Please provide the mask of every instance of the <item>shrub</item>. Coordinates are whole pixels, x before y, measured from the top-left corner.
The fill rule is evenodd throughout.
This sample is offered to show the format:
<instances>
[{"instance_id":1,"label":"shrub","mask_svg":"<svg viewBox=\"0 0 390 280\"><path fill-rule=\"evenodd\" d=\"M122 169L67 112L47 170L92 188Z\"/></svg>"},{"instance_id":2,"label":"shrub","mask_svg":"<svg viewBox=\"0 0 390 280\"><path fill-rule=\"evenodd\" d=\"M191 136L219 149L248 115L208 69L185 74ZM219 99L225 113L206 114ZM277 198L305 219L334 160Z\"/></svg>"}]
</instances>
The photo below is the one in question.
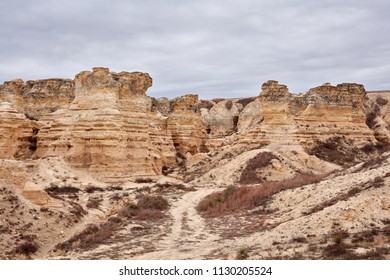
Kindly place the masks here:
<instances>
[{"instance_id":1,"label":"shrub","mask_svg":"<svg viewBox=\"0 0 390 280\"><path fill-rule=\"evenodd\" d=\"M124 217L130 219L135 218L133 219L146 220L157 220L162 218L166 215L162 211L168 209L169 205L168 201L164 197L160 196L140 195L137 204L130 203L118 211L118 217Z\"/></svg>"},{"instance_id":2,"label":"shrub","mask_svg":"<svg viewBox=\"0 0 390 280\"><path fill-rule=\"evenodd\" d=\"M168 209L169 205L168 201L164 198L161 196L141 195L138 200L137 206L140 208L147 209L151 209L164 210Z\"/></svg>"},{"instance_id":3,"label":"shrub","mask_svg":"<svg viewBox=\"0 0 390 280\"><path fill-rule=\"evenodd\" d=\"M60 187L57 185L52 183L50 187L46 188L45 190L49 195L62 194L72 194L77 193L81 190L75 187L69 186L67 186Z\"/></svg>"},{"instance_id":4,"label":"shrub","mask_svg":"<svg viewBox=\"0 0 390 280\"><path fill-rule=\"evenodd\" d=\"M153 179L149 178L137 178L135 181L135 183L152 183L154 182Z\"/></svg>"},{"instance_id":5,"label":"shrub","mask_svg":"<svg viewBox=\"0 0 390 280\"><path fill-rule=\"evenodd\" d=\"M237 252L236 256L236 260L244 260L248 258L249 256L248 251L249 253L249 249L247 248L240 248Z\"/></svg>"},{"instance_id":6,"label":"shrub","mask_svg":"<svg viewBox=\"0 0 390 280\"><path fill-rule=\"evenodd\" d=\"M19 245L15 248L15 252L19 254L29 255L34 253L39 249L39 245L36 242L32 241L25 241Z\"/></svg>"},{"instance_id":7,"label":"shrub","mask_svg":"<svg viewBox=\"0 0 390 280\"><path fill-rule=\"evenodd\" d=\"M90 197L88 200L87 204L86 205L87 208L91 208L98 209L100 207L102 200L101 198L94 198Z\"/></svg>"},{"instance_id":8,"label":"shrub","mask_svg":"<svg viewBox=\"0 0 390 280\"><path fill-rule=\"evenodd\" d=\"M250 103L256 100L256 97L249 97L251 98L246 98L240 99L236 102L239 103L243 105L243 107L245 107Z\"/></svg>"},{"instance_id":9,"label":"shrub","mask_svg":"<svg viewBox=\"0 0 390 280\"><path fill-rule=\"evenodd\" d=\"M323 249L323 253L324 257L328 259L328 258L332 259L335 258L339 258L348 253L346 252L348 252L346 247L345 244L341 243L332 244L327 246Z\"/></svg>"},{"instance_id":10,"label":"shrub","mask_svg":"<svg viewBox=\"0 0 390 280\"><path fill-rule=\"evenodd\" d=\"M89 185L89 186L86 187L85 192L90 193L98 192L102 192L105 190L99 187Z\"/></svg>"}]
</instances>

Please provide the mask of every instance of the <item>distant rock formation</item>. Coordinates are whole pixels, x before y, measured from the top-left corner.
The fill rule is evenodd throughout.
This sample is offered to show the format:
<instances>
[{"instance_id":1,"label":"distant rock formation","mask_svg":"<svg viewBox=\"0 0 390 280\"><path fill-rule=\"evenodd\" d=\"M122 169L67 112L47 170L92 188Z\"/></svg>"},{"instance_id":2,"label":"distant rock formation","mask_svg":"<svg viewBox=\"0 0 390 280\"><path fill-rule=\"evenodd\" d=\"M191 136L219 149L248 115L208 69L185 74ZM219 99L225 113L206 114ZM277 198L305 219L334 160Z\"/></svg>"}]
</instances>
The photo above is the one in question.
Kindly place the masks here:
<instances>
[{"instance_id":1,"label":"distant rock formation","mask_svg":"<svg viewBox=\"0 0 390 280\"><path fill-rule=\"evenodd\" d=\"M311 89L305 94L296 95L289 93L287 86L280 84L276 81L267 81L262 85L260 95L254 98L226 99L211 101L199 101L197 95L190 94L170 100L165 98L150 98L145 93L153 83L148 73L110 72L108 68L93 68L93 72L85 71L80 73L73 79L51 79L25 82L18 80L7 82L0 86L0 159L37 159L51 157L62 157L72 168L89 171L95 178L107 182L123 182L133 177L160 175L164 169L173 167L198 154L218 149L222 146L236 143L265 145L269 144L310 146L318 139L326 139L335 135L352 138L358 146L378 140L390 142L387 97L366 97L364 86L356 84L324 85Z\"/></svg>"}]
</instances>

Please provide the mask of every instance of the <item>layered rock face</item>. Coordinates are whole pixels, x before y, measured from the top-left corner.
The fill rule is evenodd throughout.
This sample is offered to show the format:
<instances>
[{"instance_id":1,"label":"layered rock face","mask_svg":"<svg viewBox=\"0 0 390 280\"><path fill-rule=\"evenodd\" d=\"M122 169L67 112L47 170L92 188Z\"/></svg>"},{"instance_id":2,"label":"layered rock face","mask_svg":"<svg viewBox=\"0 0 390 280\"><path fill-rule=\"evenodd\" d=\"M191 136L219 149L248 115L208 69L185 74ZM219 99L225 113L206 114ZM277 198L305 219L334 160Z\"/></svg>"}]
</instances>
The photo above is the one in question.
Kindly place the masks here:
<instances>
[{"instance_id":1,"label":"layered rock face","mask_svg":"<svg viewBox=\"0 0 390 280\"><path fill-rule=\"evenodd\" d=\"M202 153L238 144L260 146L269 144L282 145L286 147L310 147L314 142L338 135L352 139L356 145L378 141L389 141L389 119L387 98L371 94L366 99L366 112L362 111L366 95L364 86L356 84L324 85L311 89L305 94L296 95L289 93L287 86L272 81L264 82L259 97L208 101L199 101L197 95L190 94L170 100L165 98L156 99L146 96L146 91L153 84L149 74L137 72L111 72L106 68L94 68L92 72L86 71L79 73L74 80L64 79L51 79L25 82L21 80L7 82L0 86L0 112L1 120L0 158L5 159L35 159L51 157L61 157L73 168L87 171L96 178L108 182L123 182L133 177L160 175L164 168L177 166L187 159L195 163Z\"/></svg>"},{"instance_id":2,"label":"layered rock face","mask_svg":"<svg viewBox=\"0 0 390 280\"><path fill-rule=\"evenodd\" d=\"M367 125L373 130L376 139L381 142L390 143L390 107L389 103L390 99L390 91L375 91L367 93L365 105L366 121Z\"/></svg>"},{"instance_id":3,"label":"layered rock face","mask_svg":"<svg viewBox=\"0 0 390 280\"><path fill-rule=\"evenodd\" d=\"M69 79L49 79L25 82L19 79L7 82L0 86L0 101L7 101L13 104L13 107L21 113L25 114L29 119L36 120L40 119L42 116L55 111L60 108L68 106L74 98L74 81Z\"/></svg>"},{"instance_id":4,"label":"layered rock face","mask_svg":"<svg viewBox=\"0 0 390 280\"><path fill-rule=\"evenodd\" d=\"M350 137L358 144L363 144L369 141L375 141L372 131L368 128L365 122L365 115L363 111L363 104L366 93L363 85L353 84L342 84L335 86L327 84L311 89L305 94L297 95L289 93L287 87L275 81L268 81L262 85L262 91L258 99L247 106L248 111L250 107L254 106L260 110L256 115L248 114L245 109L242 114L245 118L246 123L262 124L247 130L246 136L241 138L241 142L258 142L266 144L272 143L287 144L294 144L310 145L316 140L325 138L335 135Z\"/></svg>"},{"instance_id":5,"label":"layered rock face","mask_svg":"<svg viewBox=\"0 0 390 280\"><path fill-rule=\"evenodd\" d=\"M42 127L38 134L38 147L35 157L62 156L75 168L86 169L97 177L107 181L120 181L138 175L153 175L158 173L151 156L150 149L148 110L151 101L145 95L146 89L152 85L152 81L148 74L123 72L119 73L110 73L107 68L94 68L92 72L82 72L75 77L75 98L68 108L59 110L42 118Z\"/></svg>"}]
</instances>

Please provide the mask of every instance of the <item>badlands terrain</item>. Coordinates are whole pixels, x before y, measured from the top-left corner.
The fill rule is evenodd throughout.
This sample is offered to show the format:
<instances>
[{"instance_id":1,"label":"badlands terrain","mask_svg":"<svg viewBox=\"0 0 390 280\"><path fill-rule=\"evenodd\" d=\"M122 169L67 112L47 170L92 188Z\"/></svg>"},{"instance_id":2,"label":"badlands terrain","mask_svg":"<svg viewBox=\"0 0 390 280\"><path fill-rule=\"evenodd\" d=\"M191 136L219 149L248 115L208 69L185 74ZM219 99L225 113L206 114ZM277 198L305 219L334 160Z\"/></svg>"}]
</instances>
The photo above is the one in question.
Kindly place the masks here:
<instances>
[{"instance_id":1,"label":"badlands terrain","mask_svg":"<svg viewBox=\"0 0 390 280\"><path fill-rule=\"evenodd\" d=\"M390 259L390 91L367 92L362 84L344 83L336 86L326 83L303 94L291 94L286 86L275 81L264 82L258 92L247 98L201 100L193 93L173 99L148 97L145 92L152 86L152 79L147 73L111 72L106 68L94 68L76 75L74 79L50 79L33 81L13 80L0 86L0 259Z\"/></svg>"}]
</instances>

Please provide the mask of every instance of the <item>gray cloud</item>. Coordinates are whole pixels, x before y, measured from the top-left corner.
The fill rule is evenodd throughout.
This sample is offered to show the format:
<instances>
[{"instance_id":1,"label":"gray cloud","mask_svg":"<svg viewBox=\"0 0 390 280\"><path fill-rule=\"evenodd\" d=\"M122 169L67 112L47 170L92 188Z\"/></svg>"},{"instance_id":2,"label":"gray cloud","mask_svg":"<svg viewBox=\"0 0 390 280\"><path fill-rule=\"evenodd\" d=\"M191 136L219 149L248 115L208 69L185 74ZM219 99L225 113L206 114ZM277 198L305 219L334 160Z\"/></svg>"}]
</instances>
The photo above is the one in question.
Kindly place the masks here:
<instances>
[{"instance_id":1,"label":"gray cloud","mask_svg":"<svg viewBox=\"0 0 390 280\"><path fill-rule=\"evenodd\" d=\"M388 18L390 3L386 0L355 1L254 0L232 1L181 1L177 0L159 1L148 0L140 1L124 1L120 0L104 1L48 0L42 1L4 0L0 5L0 82L20 77L26 80L53 77L72 77L77 73L95 66L106 66L115 71L148 71L154 79L154 86L149 90L148 95L172 97L187 93L198 93L202 98L244 96L254 96L259 94L261 83L269 79L275 79L289 86L291 92L303 92L324 82L354 82L363 83L367 89L390 89L390 22Z\"/></svg>"}]
</instances>

